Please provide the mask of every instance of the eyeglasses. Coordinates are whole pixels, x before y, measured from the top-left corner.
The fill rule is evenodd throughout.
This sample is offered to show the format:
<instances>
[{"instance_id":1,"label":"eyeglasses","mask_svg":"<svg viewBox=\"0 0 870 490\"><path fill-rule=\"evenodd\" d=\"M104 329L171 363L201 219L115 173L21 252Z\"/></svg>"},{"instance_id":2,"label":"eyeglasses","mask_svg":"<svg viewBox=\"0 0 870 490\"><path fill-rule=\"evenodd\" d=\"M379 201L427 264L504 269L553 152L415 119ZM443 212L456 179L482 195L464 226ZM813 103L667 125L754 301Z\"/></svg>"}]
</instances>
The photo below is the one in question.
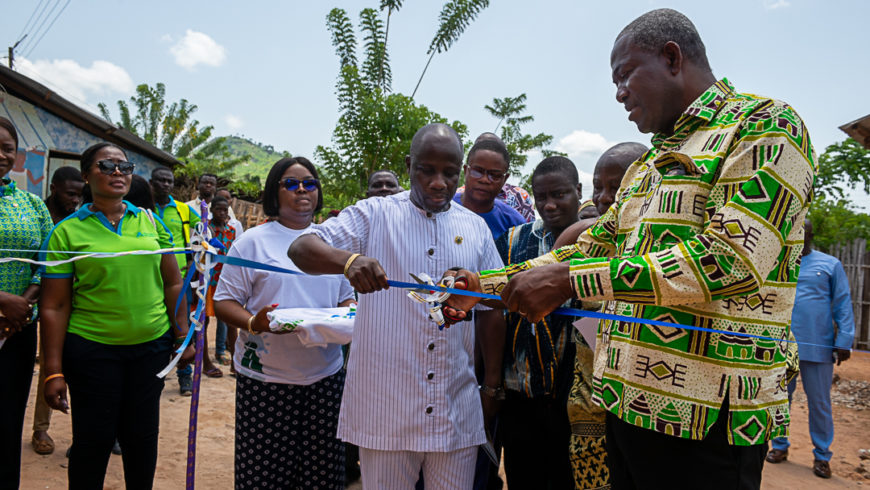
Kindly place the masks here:
<instances>
[{"instance_id":1,"label":"eyeglasses","mask_svg":"<svg viewBox=\"0 0 870 490\"><path fill-rule=\"evenodd\" d=\"M319 180L317 179L307 179L301 180L293 178L286 178L282 183L285 189L289 191L294 191L298 190L301 185L304 190L308 192L312 192L318 188Z\"/></svg>"},{"instance_id":2,"label":"eyeglasses","mask_svg":"<svg viewBox=\"0 0 870 490\"><path fill-rule=\"evenodd\" d=\"M483 178L485 174L491 182L496 182L504 178L507 172L496 170L487 170L480 167L467 165L468 170L468 174L472 177L478 179Z\"/></svg>"},{"instance_id":3,"label":"eyeglasses","mask_svg":"<svg viewBox=\"0 0 870 490\"><path fill-rule=\"evenodd\" d=\"M100 172L106 175L112 175L115 171L119 171L123 175L131 175L135 167L135 164L127 161L117 162L110 160L101 160L96 163Z\"/></svg>"}]
</instances>

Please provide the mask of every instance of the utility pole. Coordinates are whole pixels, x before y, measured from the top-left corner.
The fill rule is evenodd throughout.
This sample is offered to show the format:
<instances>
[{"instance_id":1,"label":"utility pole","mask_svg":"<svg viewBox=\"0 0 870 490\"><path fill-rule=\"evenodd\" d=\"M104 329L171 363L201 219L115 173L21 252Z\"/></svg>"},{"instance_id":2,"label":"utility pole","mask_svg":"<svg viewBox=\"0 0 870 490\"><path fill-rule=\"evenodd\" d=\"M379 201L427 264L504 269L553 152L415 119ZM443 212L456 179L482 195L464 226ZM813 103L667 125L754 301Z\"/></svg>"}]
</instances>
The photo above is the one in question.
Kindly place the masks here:
<instances>
[{"instance_id":1,"label":"utility pole","mask_svg":"<svg viewBox=\"0 0 870 490\"><path fill-rule=\"evenodd\" d=\"M27 37L26 33L22 38L17 41L14 45L8 48L8 65L10 69L13 69L14 59L14 51L21 43Z\"/></svg>"}]
</instances>

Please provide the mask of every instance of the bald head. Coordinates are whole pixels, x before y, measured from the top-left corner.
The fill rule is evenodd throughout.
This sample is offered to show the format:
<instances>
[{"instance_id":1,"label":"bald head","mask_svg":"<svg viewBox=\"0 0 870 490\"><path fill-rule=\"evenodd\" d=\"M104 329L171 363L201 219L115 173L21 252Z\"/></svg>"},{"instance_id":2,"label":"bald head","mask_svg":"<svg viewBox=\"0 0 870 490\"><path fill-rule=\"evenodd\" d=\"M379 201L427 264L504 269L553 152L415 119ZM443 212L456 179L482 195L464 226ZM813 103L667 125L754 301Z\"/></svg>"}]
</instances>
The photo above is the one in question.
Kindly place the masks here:
<instances>
[{"instance_id":1,"label":"bald head","mask_svg":"<svg viewBox=\"0 0 870 490\"><path fill-rule=\"evenodd\" d=\"M456 161L461 162L464 156L464 148L458 133L451 127L442 123L433 123L422 127L417 131L412 139L409 156L412 164L424 153L422 152L431 151L437 147L437 151L443 151L451 153L457 157Z\"/></svg>"},{"instance_id":2,"label":"bald head","mask_svg":"<svg viewBox=\"0 0 870 490\"><path fill-rule=\"evenodd\" d=\"M645 145L634 142L623 142L615 145L604 152L601 156L596 164L596 171L600 165L615 165L620 167L623 174L630 165L637 160L649 149Z\"/></svg>"}]
</instances>

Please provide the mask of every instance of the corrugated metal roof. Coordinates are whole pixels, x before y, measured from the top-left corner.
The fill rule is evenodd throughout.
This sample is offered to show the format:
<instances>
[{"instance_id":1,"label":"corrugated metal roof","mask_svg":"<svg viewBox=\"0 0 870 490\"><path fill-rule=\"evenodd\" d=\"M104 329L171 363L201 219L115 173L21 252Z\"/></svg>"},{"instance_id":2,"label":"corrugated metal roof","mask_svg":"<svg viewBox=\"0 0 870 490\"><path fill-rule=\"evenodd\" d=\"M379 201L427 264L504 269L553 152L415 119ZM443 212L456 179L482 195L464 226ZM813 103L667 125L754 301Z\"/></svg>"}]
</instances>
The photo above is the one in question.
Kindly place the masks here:
<instances>
[{"instance_id":1,"label":"corrugated metal roof","mask_svg":"<svg viewBox=\"0 0 870 490\"><path fill-rule=\"evenodd\" d=\"M156 147L133 133L109 123L100 117L70 102L45 86L5 66L0 65L0 84L8 93L43 109L94 135L127 149L137 152L162 164L169 166L183 165L175 156Z\"/></svg>"},{"instance_id":2,"label":"corrugated metal roof","mask_svg":"<svg viewBox=\"0 0 870 490\"><path fill-rule=\"evenodd\" d=\"M864 117L838 127L843 131L866 148L870 150L870 114Z\"/></svg>"}]
</instances>

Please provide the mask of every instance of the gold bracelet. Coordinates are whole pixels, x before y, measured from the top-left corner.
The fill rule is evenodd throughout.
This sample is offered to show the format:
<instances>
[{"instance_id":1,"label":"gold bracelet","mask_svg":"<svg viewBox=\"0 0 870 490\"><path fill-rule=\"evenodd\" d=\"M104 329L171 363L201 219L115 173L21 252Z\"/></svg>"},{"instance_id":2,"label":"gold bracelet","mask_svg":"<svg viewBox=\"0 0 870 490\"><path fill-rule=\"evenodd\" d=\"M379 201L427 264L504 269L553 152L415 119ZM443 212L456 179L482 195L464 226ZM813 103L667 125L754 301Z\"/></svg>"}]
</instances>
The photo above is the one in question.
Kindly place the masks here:
<instances>
[{"instance_id":1,"label":"gold bracelet","mask_svg":"<svg viewBox=\"0 0 870 490\"><path fill-rule=\"evenodd\" d=\"M362 254L354 253L348 259L344 267L344 274L347 278L347 274L351 264Z\"/></svg>"},{"instance_id":2,"label":"gold bracelet","mask_svg":"<svg viewBox=\"0 0 870 490\"><path fill-rule=\"evenodd\" d=\"M46 377L44 380L44 385L47 385L47 382L53 379L58 378L64 378L64 376L62 373L58 373L56 374L55 374L47 376Z\"/></svg>"},{"instance_id":3,"label":"gold bracelet","mask_svg":"<svg viewBox=\"0 0 870 490\"><path fill-rule=\"evenodd\" d=\"M252 323L256 316L257 315L251 315L247 322L247 328L250 334L255 334L257 333L252 330Z\"/></svg>"}]
</instances>

